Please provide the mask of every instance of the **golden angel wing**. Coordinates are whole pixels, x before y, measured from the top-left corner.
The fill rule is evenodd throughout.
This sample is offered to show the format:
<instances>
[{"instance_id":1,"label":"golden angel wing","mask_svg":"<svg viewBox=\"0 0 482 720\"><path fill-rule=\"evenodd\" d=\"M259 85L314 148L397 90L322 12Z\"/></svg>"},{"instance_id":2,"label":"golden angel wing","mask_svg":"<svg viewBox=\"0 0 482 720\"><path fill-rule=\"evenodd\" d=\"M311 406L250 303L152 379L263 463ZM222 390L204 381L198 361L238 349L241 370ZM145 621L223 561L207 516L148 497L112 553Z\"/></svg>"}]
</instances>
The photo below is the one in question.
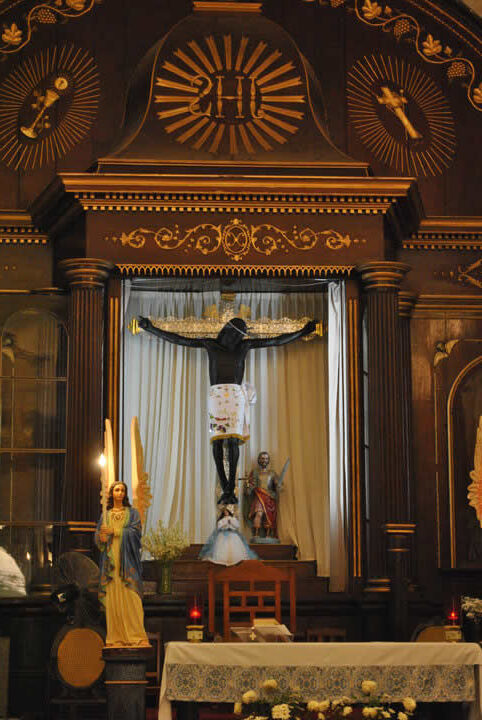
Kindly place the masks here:
<instances>
[{"instance_id":1,"label":"golden angel wing","mask_svg":"<svg viewBox=\"0 0 482 720\"><path fill-rule=\"evenodd\" d=\"M141 522L144 527L147 510L151 504L152 498L148 474L144 471L144 456L139 427L138 418L133 416L131 423L131 444L132 482L133 504L138 510L141 518Z\"/></svg>"},{"instance_id":2,"label":"golden angel wing","mask_svg":"<svg viewBox=\"0 0 482 720\"><path fill-rule=\"evenodd\" d=\"M479 523L482 528L482 416L480 416L478 425L474 455L474 468L470 473L470 478L472 479L472 483L468 486L468 496L469 504L474 507Z\"/></svg>"},{"instance_id":3,"label":"golden angel wing","mask_svg":"<svg viewBox=\"0 0 482 720\"><path fill-rule=\"evenodd\" d=\"M106 484L109 489L115 481L115 468L114 451L112 427L111 421L107 418L105 421L104 444L104 453L106 461Z\"/></svg>"}]
</instances>

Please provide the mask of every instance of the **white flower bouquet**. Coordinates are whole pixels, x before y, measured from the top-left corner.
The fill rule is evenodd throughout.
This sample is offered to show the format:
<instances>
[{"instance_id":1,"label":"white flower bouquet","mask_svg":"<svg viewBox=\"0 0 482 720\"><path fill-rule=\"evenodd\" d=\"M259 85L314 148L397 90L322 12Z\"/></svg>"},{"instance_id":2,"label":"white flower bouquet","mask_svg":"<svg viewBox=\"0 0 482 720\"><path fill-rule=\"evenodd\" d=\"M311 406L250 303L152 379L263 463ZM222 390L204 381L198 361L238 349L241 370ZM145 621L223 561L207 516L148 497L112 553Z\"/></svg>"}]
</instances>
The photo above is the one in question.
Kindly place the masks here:
<instances>
[{"instance_id":1,"label":"white flower bouquet","mask_svg":"<svg viewBox=\"0 0 482 720\"><path fill-rule=\"evenodd\" d=\"M461 608L467 618L474 621L479 622L482 618L482 599L463 596L461 600Z\"/></svg>"},{"instance_id":2,"label":"white flower bouquet","mask_svg":"<svg viewBox=\"0 0 482 720\"><path fill-rule=\"evenodd\" d=\"M189 545L189 540L186 534L182 530L178 522L170 527L165 527L160 519L156 528L152 528L146 533L142 539L142 547L149 552L153 559L158 560L162 563L169 564L181 556L183 552Z\"/></svg>"},{"instance_id":3,"label":"white flower bouquet","mask_svg":"<svg viewBox=\"0 0 482 720\"><path fill-rule=\"evenodd\" d=\"M407 720L413 715L417 705L413 698L407 697L395 707L385 696L377 697L377 683L372 680L362 681L361 690L365 698L359 702L346 697L319 700L313 699L306 702L302 701L298 690L291 688L282 692L275 679L266 679L257 690L249 690L243 694L241 702L234 703L234 713L248 720L348 720L353 715L370 720Z\"/></svg>"}]
</instances>

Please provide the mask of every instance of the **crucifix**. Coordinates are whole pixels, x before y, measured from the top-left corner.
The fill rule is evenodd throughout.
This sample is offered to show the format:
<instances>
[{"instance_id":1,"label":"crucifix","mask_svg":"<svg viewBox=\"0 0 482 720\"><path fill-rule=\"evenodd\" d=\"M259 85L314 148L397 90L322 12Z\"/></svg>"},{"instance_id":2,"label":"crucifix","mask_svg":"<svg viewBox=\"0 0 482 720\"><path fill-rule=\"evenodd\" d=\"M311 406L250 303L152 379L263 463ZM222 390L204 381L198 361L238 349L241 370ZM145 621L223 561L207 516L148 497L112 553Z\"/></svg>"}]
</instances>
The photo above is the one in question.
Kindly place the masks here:
<instances>
[{"instance_id":1,"label":"crucifix","mask_svg":"<svg viewBox=\"0 0 482 720\"><path fill-rule=\"evenodd\" d=\"M247 324L243 316L249 317L249 308L241 307L238 316L234 316L234 294L225 294L222 299L221 313L212 307L208 309L207 317L200 319L154 319L139 317L129 326L134 330L144 330L168 342L189 347L205 349L208 353L210 385L209 396L209 426L214 459L222 490L219 503L234 504L238 502L235 494L236 470L239 458L239 446L249 438L249 428L247 424L248 407L254 400L254 390L243 384L246 357L249 351L253 349L283 345L317 332L317 322L306 318L295 320L284 319L276 321L265 320ZM223 462L223 443L227 444L228 474Z\"/></svg>"},{"instance_id":2,"label":"crucifix","mask_svg":"<svg viewBox=\"0 0 482 720\"><path fill-rule=\"evenodd\" d=\"M385 105L387 109L394 113L405 129L410 138L414 140L423 138L422 136L414 127L408 118L403 108L408 104L408 100L400 89L400 93L393 91L387 86L381 86L382 96L377 96L378 103Z\"/></svg>"}]
</instances>

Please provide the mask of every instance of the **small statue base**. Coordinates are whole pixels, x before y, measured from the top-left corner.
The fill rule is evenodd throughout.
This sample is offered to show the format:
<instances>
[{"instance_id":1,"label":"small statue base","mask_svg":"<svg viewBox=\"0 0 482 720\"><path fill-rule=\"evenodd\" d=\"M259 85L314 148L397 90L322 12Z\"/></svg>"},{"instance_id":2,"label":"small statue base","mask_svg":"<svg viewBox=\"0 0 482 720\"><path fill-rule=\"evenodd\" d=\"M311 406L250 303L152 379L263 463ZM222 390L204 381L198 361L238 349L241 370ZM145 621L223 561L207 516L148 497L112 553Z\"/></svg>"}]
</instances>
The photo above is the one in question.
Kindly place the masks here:
<instances>
[{"instance_id":1,"label":"small statue base","mask_svg":"<svg viewBox=\"0 0 482 720\"><path fill-rule=\"evenodd\" d=\"M274 537L269 537L253 536L250 540L250 544L280 544L280 540L278 538Z\"/></svg>"},{"instance_id":2,"label":"small statue base","mask_svg":"<svg viewBox=\"0 0 482 720\"><path fill-rule=\"evenodd\" d=\"M106 664L105 675L105 682L107 698L107 720L114 720L145 720L146 706L145 700L146 690L146 666L154 651L152 647L131 648L127 647L103 647L102 656Z\"/></svg>"}]
</instances>

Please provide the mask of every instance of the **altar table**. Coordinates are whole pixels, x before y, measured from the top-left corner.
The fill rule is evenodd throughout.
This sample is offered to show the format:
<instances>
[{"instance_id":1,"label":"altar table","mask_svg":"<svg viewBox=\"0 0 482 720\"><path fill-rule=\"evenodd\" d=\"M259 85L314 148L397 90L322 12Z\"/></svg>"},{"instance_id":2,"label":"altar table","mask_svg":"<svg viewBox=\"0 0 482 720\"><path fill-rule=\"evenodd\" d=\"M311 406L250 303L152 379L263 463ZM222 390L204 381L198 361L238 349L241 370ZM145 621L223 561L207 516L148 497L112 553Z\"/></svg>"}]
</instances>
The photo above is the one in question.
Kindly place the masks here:
<instances>
[{"instance_id":1,"label":"altar table","mask_svg":"<svg viewBox=\"0 0 482 720\"><path fill-rule=\"evenodd\" d=\"M209 643L169 642L166 647L159 706L159 720L171 720L171 701L200 702L238 702L246 690L258 688L261 681L268 678L275 678L281 688L295 687L299 689L303 700L334 698L346 695L355 702L362 699L361 684L365 679L376 680L379 693L386 693L391 701L399 701L409 695L419 702L471 702L471 718L482 718L481 707L480 667L482 663L482 650L478 644L465 643Z\"/></svg>"}]
</instances>

